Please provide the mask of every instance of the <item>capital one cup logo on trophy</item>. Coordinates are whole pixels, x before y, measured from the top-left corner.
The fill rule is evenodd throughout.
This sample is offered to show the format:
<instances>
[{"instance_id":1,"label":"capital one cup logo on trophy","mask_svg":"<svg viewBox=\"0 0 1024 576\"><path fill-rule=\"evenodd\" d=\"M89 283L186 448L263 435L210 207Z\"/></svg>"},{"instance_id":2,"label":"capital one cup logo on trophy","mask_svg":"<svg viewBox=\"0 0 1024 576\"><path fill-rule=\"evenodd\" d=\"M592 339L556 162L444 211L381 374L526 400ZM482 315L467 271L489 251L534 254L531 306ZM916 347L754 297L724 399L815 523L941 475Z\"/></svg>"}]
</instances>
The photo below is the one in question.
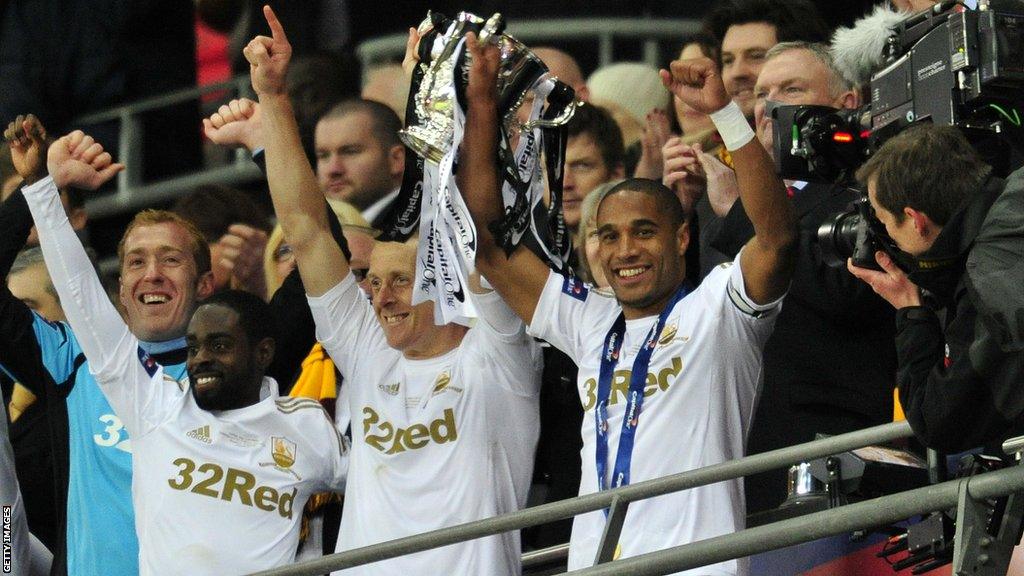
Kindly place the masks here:
<instances>
[{"instance_id":1,"label":"capital one cup logo on trophy","mask_svg":"<svg viewBox=\"0 0 1024 576\"><path fill-rule=\"evenodd\" d=\"M509 253L523 242L556 269L566 269L571 248L561 211L561 192L567 124L576 108L573 90L548 72L547 67L525 45L504 32L505 22L499 13L486 20L463 11L453 20L432 12L419 26L418 64L414 71L406 116L408 125L399 133L402 140L416 155L407 159L401 192L385 219L383 240L406 240L418 226L420 237L413 304L429 300L435 301L435 315L445 322L463 322L476 315L469 300L459 297L473 268L477 244L476 230L455 180L465 123L466 88L471 56L465 45L467 33L475 32L480 40L499 46L500 60L497 88L501 118L499 153L505 218L491 226L500 245ZM545 186L541 162L545 162L551 202L544 206Z\"/></svg>"}]
</instances>

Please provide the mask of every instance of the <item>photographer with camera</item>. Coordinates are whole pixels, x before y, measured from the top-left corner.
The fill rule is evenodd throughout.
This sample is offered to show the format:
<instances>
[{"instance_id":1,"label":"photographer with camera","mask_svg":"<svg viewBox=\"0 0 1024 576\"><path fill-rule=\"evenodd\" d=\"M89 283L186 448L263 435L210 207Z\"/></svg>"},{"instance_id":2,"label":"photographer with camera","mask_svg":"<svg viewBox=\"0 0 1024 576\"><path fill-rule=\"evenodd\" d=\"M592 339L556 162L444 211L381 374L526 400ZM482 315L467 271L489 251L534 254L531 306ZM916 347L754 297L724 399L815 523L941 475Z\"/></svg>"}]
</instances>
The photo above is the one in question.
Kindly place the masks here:
<instances>
[{"instance_id":1,"label":"photographer with camera","mask_svg":"<svg viewBox=\"0 0 1024 576\"><path fill-rule=\"evenodd\" d=\"M1013 172L1006 181L994 177L957 127L923 124L909 128L885 143L857 172L857 179L867 187L870 204L896 246L913 257L900 268L885 250L874 254L881 272L848 264L849 272L866 282L896 309L896 342L900 399L913 430L926 446L953 452L997 441L1024 432L1024 394L1021 390L1024 363L1024 171Z\"/></svg>"}]
</instances>

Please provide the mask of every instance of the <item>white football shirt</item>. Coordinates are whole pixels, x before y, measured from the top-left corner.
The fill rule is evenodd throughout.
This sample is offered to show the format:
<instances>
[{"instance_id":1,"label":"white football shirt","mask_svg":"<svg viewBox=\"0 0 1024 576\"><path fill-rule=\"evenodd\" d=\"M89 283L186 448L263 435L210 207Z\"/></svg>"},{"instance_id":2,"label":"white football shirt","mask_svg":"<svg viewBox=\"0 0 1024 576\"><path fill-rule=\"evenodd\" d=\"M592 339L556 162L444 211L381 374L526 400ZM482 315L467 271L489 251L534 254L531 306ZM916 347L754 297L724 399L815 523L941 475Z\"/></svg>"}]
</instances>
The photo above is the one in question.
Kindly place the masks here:
<instances>
[{"instance_id":1,"label":"white football shirt","mask_svg":"<svg viewBox=\"0 0 1024 576\"><path fill-rule=\"evenodd\" d=\"M769 336L781 304L756 305L746 296L740 266L728 263L713 270L696 290L677 303L668 317L649 366L643 402L631 460L630 475L632 484L741 457L761 382L762 347ZM529 331L565 352L579 365L578 386L585 412L581 432L583 440L580 495L597 492L595 410L602 350L606 336L622 309L614 299L588 290L577 281L551 273L535 311ZM743 527L744 513L742 478L630 503L620 539L621 557L634 556L733 532ZM614 467L633 363L657 316L629 321L612 381L608 409L608 477ZM605 524L603 510L575 517L570 544L569 570L593 565ZM684 573L690 575L731 575L745 573L744 562L732 561Z\"/></svg>"},{"instance_id":2,"label":"white football shirt","mask_svg":"<svg viewBox=\"0 0 1024 576\"><path fill-rule=\"evenodd\" d=\"M275 397L276 383L268 377L263 380L260 403L229 411L206 411L197 407L187 381L175 381L139 347L139 343L110 301L65 214L52 180L48 178L26 195L38 229L47 264L69 322L89 362L89 370L132 438L132 493L142 575L179 574L219 576L251 573L291 563L295 557L302 510L311 493L344 489L349 452L323 408L315 400Z\"/></svg>"},{"instance_id":3,"label":"white football shirt","mask_svg":"<svg viewBox=\"0 0 1024 576\"><path fill-rule=\"evenodd\" d=\"M187 381L176 382L155 365L152 381L137 382L138 395L124 394L125 387L102 387L133 438L133 495L140 546L140 574L245 574L294 562L303 507L312 493L344 490L348 456L344 442L318 401L300 398L283 398L267 395L255 405L227 411L206 411L196 405ZM277 383L267 377L264 386L276 390ZM147 358L134 362L143 367Z\"/></svg>"},{"instance_id":4,"label":"white football shirt","mask_svg":"<svg viewBox=\"0 0 1024 576\"><path fill-rule=\"evenodd\" d=\"M525 505L539 429L538 401L541 365L540 347L526 335L523 325L496 293L472 296L481 317L455 350L437 358L410 361L389 346L371 306L367 304L350 274L325 295L309 299L317 327L317 336L336 363L350 388L352 454L347 491L337 548L338 552L517 510ZM466 576L519 574L521 548L518 531L370 564L341 572L346 575L363 574L405 576L428 573Z\"/></svg>"}]
</instances>

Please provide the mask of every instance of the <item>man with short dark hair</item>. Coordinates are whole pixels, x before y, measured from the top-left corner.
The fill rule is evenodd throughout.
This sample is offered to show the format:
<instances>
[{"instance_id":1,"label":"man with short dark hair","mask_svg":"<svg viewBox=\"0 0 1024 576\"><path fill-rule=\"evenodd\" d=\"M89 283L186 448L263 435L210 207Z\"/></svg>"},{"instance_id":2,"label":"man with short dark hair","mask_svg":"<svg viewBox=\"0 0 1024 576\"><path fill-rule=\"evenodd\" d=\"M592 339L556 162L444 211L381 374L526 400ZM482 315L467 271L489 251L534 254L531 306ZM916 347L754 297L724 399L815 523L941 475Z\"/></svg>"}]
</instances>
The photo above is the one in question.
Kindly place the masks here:
<instances>
[{"instance_id":1,"label":"man with short dark hair","mask_svg":"<svg viewBox=\"0 0 1024 576\"><path fill-rule=\"evenodd\" d=\"M317 123L314 136L317 175L322 191L327 198L336 198L350 203L357 207L371 226L378 227L378 219L397 195L404 169L405 147L397 137L402 124L395 112L380 102L356 99L342 102L330 109Z\"/></svg>"},{"instance_id":2,"label":"man with short dark hair","mask_svg":"<svg viewBox=\"0 0 1024 576\"><path fill-rule=\"evenodd\" d=\"M827 42L829 35L827 27L813 4L807 0L728 0L717 7L705 17L705 27L720 44L720 61L723 79L728 93L740 106L749 119L753 119L755 99L754 87L768 50L777 43L791 41Z\"/></svg>"},{"instance_id":3,"label":"man with short dark hair","mask_svg":"<svg viewBox=\"0 0 1024 576\"><path fill-rule=\"evenodd\" d=\"M1024 326L1019 322L1024 308L1024 171L1013 172L1005 182L995 177L957 128L924 124L909 128L885 143L857 173L858 180L867 187L869 199L876 215L900 249L914 257L901 270L884 251L875 253L881 272L848 265L850 272L868 284L896 309L896 343L900 399L913 430L926 446L947 451L957 451L1019 435L1024 429L1024 397L1019 386L1024 375Z\"/></svg>"},{"instance_id":4,"label":"man with short dark hair","mask_svg":"<svg viewBox=\"0 0 1024 576\"><path fill-rule=\"evenodd\" d=\"M584 198L600 184L624 177L625 152L621 130L610 114L603 108L588 104L577 107L573 117L567 125L568 137L565 156L562 201L563 212L566 225L575 234L579 232L581 204Z\"/></svg>"},{"instance_id":5,"label":"man with short dark hair","mask_svg":"<svg viewBox=\"0 0 1024 576\"><path fill-rule=\"evenodd\" d=\"M795 228L792 215L766 153L757 142L740 108L729 99L714 63L708 59L677 61L661 74L665 86L683 101L702 113L710 113L735 159L744 203L750 208L757 232L734 263L717 269L692 293L686 285L682 257L690 238L681 203L669 189L651 180L632 179L615 186L597 207L599 259L614 293L614 299L589 290L580 280L552 273L538 257L522 247L508 255L496 244L488 225L502 218L496 159L498 49L490 44L481 46L471 34L467 40L472 59L467 90L467 130L460 159L461 188L478 231L477 268L530 327L530 333L565 351L579 366L577 385L586 412L583 422L583 476L579 494L587 494L741 457L760 382L760 349L769 334L790 279ZM744 525L741 481L713 484L630 505L614 557L630 557L736 531ZM569 569L593 565L607 518L600 510L576 517L571 531ZM745 562L733 560L687 574L745 575Z\"/></svg>"}]
</instances>

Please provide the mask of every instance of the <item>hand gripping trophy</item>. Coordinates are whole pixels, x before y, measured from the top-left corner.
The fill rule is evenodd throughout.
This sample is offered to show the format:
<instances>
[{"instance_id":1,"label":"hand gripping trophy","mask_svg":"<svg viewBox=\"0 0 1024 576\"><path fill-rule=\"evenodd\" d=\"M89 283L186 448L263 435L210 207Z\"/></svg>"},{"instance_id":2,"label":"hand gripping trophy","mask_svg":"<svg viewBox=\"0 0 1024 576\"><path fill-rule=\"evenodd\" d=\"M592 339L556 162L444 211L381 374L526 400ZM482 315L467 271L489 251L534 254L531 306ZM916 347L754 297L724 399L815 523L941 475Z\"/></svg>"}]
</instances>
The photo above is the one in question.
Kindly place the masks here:
<instances>
[{"instance_id":1,"label":"hand gripping trophy","mask_svg":"<svg viewBox=\"0 0 1024 576\"><path fill-rule=\"evenodd\" d=\"M466 295L466 278L473 269L477 234L454 178L465 121L465 91L471 56L465 46L466 34L474 31L482 42L496 43L500 51L500 67L497 87L502 124L499 146L505 218L494 226L495 237L508 252L524 242L557 269L566 268L571 247L561 211L561 190L566 136L565 125L575 112L574 90L549 74L546 66L524 45L504 32L504 21L499 13L486 20L464 11L453 20L431 12L419 27L418 65L414 71L406 117L408 126L399 133L402 140L417 156L407 160L401 193L386 217L383 240L404 240L419 226L420 238L413 304L432 299L435 303L435 316L446 322L462 322L476 315ZM545 160L551 202L545 207L542 156Z\"/></svg>"}]
</instances>

